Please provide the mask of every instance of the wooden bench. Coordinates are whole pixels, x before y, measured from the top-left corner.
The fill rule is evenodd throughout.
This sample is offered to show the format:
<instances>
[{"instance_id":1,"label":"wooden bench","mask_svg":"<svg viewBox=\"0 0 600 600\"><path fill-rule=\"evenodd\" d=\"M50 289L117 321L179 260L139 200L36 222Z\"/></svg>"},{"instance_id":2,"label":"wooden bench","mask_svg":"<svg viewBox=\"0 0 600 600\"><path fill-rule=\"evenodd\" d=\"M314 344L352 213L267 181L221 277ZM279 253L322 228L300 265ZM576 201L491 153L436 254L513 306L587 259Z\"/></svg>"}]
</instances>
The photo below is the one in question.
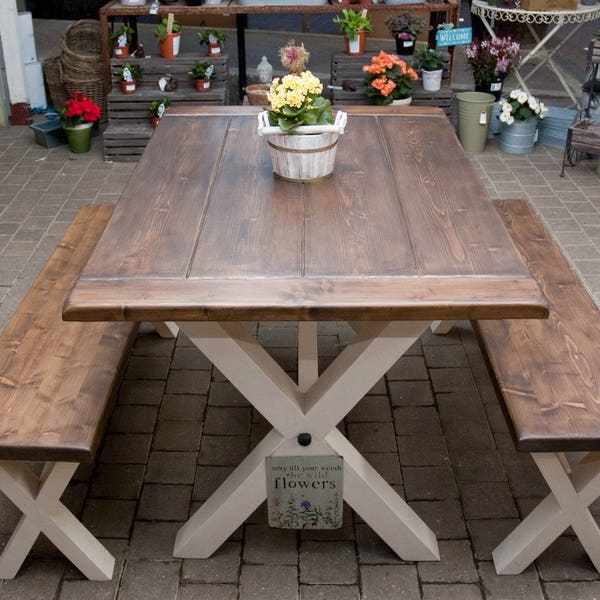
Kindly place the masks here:
<instances>
[{"instance_id":1,"label":"wooden bench","mask_svg":"<svg viewBox=\"0 0 600 600\"><path fill-rule=\"evenodd\" d=\"M136 324L127 322L95 323L62 322L62 308L66 297L102 233L113 209L111 205L88 205L80 211L0 337L0 490L19 508L23 515L0 557L0 579L14 578L41 531L88 579L107 580L113 576L114 558L59 500L80 463L93 461L101 441L112 406L113 394L137 329ZM30 462L43 463L40 475Z\"/></svg>"},{"instance_id":2,"label":"wooden bench","mask_svg":"<svg viewBox=\"0 0 600 600\"><path fill-rule=\"evenodd\" d=\"M523 200L505 200L494 202L515 243L548 299L550 314L548 320L481 321L474 323L519 451L530 452L551 492L492 553L497 572L501 574L516 574L521 572L571 525L596 568L600 571L600 530L588 507L600 494L600 356L600 311L531 207Z\"/></svg>"},{"instance_id":3,"label":"wooden bench","mask_svg":"<svg viewBox=\"0 0 600 600\"><path fill-rule=\"evenodd\" d=\"M354 82L357 90L351 91L336 89L332 89L332 105L359 105L372 104L372 100L368 97L364 88L364 80L366 75L362 70L362 66L370 63L372 57L379 53L370 51L360 56L352 56L345 53L332 53L331 68L331 85L339 87L346 81ZM421 80L417 81L413 87L412 98L412 104L416 106L430 106L442 108L448 117L452 119L453 107L453 96L450 86L449 72L446 68L443 73L442 86L439 91L423 91ZM410 62L412 57L401 57L406 59Z\"/></svg>"}]
</instances>

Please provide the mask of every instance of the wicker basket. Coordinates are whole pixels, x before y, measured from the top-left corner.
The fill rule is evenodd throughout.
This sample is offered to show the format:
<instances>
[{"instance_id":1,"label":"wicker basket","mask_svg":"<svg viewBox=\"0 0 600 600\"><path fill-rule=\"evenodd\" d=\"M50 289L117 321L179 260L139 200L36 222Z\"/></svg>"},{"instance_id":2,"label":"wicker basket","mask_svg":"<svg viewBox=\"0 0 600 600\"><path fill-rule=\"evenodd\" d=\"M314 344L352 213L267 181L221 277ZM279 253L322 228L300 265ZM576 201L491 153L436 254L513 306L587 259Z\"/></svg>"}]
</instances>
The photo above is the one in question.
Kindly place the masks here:
<instances>
[{"instance_id":1,"label":"wicker basket","mask_svg":"<svg viewBox=\"0 0 600 600\"><path fill-rule=\"evenodd\" d=\"M80 92L95 102L102 110L100 120L104 122L107 118L107 99L105 91L104 79L95 79L86 81L72 80L64 77L63 81L65 90L68 96L69 96L75 92Z\"/></svg>"},{"instance_id":2,"label":"wicker basket","mask_svg":"<svg viewBox=\"0 0 600 600\"><path fill-rule=\"evenodd\" d=\"M46 82L50 95L53 106L57 109L61 107L66 99L67 95L63 81L60 57L51 57L43 61L43 69Z\"/></svg>"}]
</instances>

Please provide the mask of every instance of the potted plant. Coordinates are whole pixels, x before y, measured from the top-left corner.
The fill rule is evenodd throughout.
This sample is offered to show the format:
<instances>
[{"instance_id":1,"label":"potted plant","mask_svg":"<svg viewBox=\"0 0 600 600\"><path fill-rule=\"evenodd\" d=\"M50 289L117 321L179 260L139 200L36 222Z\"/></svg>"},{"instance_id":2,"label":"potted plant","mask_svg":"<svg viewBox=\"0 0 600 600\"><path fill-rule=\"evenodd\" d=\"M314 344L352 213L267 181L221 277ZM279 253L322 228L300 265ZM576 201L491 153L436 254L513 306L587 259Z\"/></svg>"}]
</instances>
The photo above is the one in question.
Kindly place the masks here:
<instances>
[{"instance_id":1,"label":"potted plant","mask_svg":"<svg viewBox=\"0 0 600 600\"><path fill-rule=\"evenodd\" d=\"M136 84L139 79L141 79L143 70L140 65L127 63L125 66L115 72L116 75L121 77L121 90L123 94L133 94L136 90Z\"/></svg>"},{"instance_id":2,"label":"potted plant","mask_svg":"<svg viewBox=\"0 0 600 600\"><path fill-rule=\"evenodd\" d=\"M465 54L473 75L476 91L494 94L496 100L499 100L502 92L502 86L505 79L516 67L520 59L520 44L510 36L477 39L464 48Z\"/></svg>"},{"instance_id":3,"label":"potted plant","mask_svg":"<svg viewBox=\"0 0 600 600\"><path fill-rule=\"evenodd\" d=\"M538 121L546 116L548 110L544 104L535 97L520 89L514 89L509 93L508 97L500 102L501 111L499 118L502 124L502 129L500 137L500 146L503 151L513 154L522 154L529 153L533 148Z\"/></svg>"},{"instance_id":4,"label":"potted plant","mask_svg":"<svg viewBox=\"0 0 600 600\"><path fill-rule=\"evenodd\" d=\"M126 59L130 57L129 48L134 30L126 25L123 25L110 34L110 38L113 48L113 57L119 59Z\"/></svg>"},{"instance_id":5,"label":"potted plant","mask_svg":"<svg viewBox=\"0 0 600 600\"><path fill-rule=\"evenodd\" d=\"M155 28L154 32L157 38L158 38L160 53L163 58L173 59L179 54L180 46L181 27L174 19L173 13L169 13L167 19L162 19L161 23Z\"/></svg>"},{"instance_id":6,"label":"potted plant","mask_svg":"<svg viewBox=\"0 0 600 600\"><path fill-rule=\"evenodd\" d=\"M427 91L440 91L444 64L442 55L440 51L430 48L423 48L416 53L413 65L416 68L421 70L423 89Z\"/></svg>"},{"instance_id":7,"label":"potted plant","mask_svg":"<svg viewBox=\"0 0 600 600\"><path fill-rule=\"evenodd\" d=\"M198 92L207 92L210 88L210 82L213 77L214 79L214 65L209 62L204 62L202 63L196 63L192 69L187 72L190 77L195 80L195 85Z\"/></svg>"},{"instance_id":8,"label":"potted plant","mask_svg":"<svg viewBox=\"0 0 600 600\"><path fill-rule=\"evenodd\" d=\"M339 110L334 119L329 100L322 97L323 86L317 77L307 70L299 74L289 74L281 78L275 78L266 99L270 102L270 110L260 113L258 133L266 137L271 157L274 172L282 178L293 181L315 181L331 175L333 171L338 138L344 131L347 115Z\"/></svg>"},{"instance_id":9,"label":"potted plant","mask_svg":"<svg viewBox=\"0 0 600 600\"><path fill-rule=\"evenodd\" d=\"M164 114L167 108L171 105L171 101L167 98L163 98L161 99L152 101L148 107L148 112L150 116L150 121L152 128L156 128L160 120Z\"/></svg>"},{"instance_id":10,"label":"potted plant","mask_svg":"<svg viewBox=\"0 0 600 600\"><path fill-rule=\"evenodd\" d=\"M418 76L415 70L409 66L395 54L388 54L383 51L371 58L371 64L361 67L368 75L365 85L367 95L373 99L374 103L379 105L400 104L410 104L412 100L411 95L413 81L417 80Z\"/></svg>"},{"instance_id":11,"label":"potted plant","mask_svg":"<svg viewBox=\"0 0 600 600\"><path fill-rule=\"evenodd\" d=\"M89 98L79 92L74 92L65 102L58 112L61 125L66 133L69 146L72 152L77 153L84 153L89 151L90 147L92 126L100 117L102 109Z\"/></svg>"},{"instance_id":12,"label":"potted plant","mask_svg":"<svg viewBox=\"0 0 600 600\"><path fill-rule=\"evenodd\" d=\"M367 10L357 11L350 9L343 9L342 14L334 17L333 22L339 26L345 37L346 51L347 55L363 55L365 48L366 34L372 31L371 17L367 14Z\"/></svg>"},{"instance_id":13,"label":"potted plant","mask_svg":"<svg viewBox=\"0 0 600 600\"><path fill-rule=\"evenodd\" d=\"M396 51L398 55L412 55L414 52L416 39L419 33L424 30L426 24L425 20L421 17L414 15L407 11L387 18L385 24L389 31L394 35L396 44Z\"/></svg>"},{"instance_id":14,"label":"potted plant","mask_svg":"<svg viewBox=\"0 0 600 600\"><path fill-rule=\"evenodd\" d=\"M207 46L207 56L221 56L223 53L223 45L226 38L225 34L221 30L215 29L208 29L198 33L200 43Z\"/></svg>"}]
</instances>

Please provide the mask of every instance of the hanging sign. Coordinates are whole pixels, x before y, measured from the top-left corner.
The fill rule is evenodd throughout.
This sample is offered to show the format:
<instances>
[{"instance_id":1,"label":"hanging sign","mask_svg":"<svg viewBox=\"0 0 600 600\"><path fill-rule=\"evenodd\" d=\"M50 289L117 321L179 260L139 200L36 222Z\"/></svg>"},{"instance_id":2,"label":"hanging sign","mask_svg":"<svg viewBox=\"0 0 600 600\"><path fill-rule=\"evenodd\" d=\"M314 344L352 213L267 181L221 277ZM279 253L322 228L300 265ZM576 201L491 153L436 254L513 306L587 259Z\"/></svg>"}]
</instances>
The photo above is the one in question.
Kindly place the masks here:
<instances>
[{"instance_id":1,"label":"hanging sign","mask_svg":"<svg viewBox=\"0 0 600 600\"><path fill-rule=\"evenodd\" d=\"M472 27L464 27L466 28L440 29L436 32L436 43L437 47L452 46L463 44L470 44L472 40Z\"/></svg>"},{"instance_id":2,"label":"hanging sign","mask_svg":"<svg viewBox=\"0 0 600 600\"><path fill-rule=\"evenodd\" d=\"M343 458L338 456L268 456L266 460L268 520L270 526L275 528L298 529L334 529L342 526L343 501Z\"/></svg>"}]
</instances>

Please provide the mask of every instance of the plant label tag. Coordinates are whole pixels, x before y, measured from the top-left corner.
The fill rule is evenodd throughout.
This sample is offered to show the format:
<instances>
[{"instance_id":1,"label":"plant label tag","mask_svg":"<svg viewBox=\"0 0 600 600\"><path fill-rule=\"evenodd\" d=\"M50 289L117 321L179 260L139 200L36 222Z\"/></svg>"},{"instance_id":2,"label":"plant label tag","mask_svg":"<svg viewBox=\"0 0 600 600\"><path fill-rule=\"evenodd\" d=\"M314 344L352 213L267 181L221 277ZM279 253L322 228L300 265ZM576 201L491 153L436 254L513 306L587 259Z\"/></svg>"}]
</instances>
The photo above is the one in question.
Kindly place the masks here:
<instances>
[{"instance_id":1,"label":"plant label tag","mask_svg":"<svg viewBox=\"0 0 600 600\"><path fill-rule=\"evenodd\" d=\"M149 10L149 14L158 14L158 10L159 6L158 1L154 0L151 5Z\"/></svg>"},{"instance_id":2,"label":"plant label tag","mask_svg":"<svg viewBox=\"0 0 600 600\"><path fill-rule=\"evenodd\" d=\"M266 460L268 525L275 528L296 529L333 529L342 527L343 501L343 458L339 456L268 456Z\"/></svg>"},{"instance_id":3,"label":"plant label tag","mask_svg":"<svg viewBox=\"0 0 600 600\"><path fill-rule=\"evenodd\" d=\"M413 40L406 40L408 41L403 41L403 47L412 47L414 44Z\"/></svg>"},{"instance_id":4,"label":"plant label tag","mask_svg":"<svg viewBox=\"0 0 600 600\"><path fill-rule=\"evenodd\" d=\"M490 89L492 92L496 92L501 90L502 88L502 82L492 82L490 85Z\"/></svg>"},{"instance_id":5,"label":"plant label tag","mask_svg":"<svg viewBox=\"0 0 600 600\"><path fill-rule=\"evenodd\" d=\"M485 110L481 112L479 118L479 124L484 125L487 123L487 113Z\"/></svg>"}]
</instances>

